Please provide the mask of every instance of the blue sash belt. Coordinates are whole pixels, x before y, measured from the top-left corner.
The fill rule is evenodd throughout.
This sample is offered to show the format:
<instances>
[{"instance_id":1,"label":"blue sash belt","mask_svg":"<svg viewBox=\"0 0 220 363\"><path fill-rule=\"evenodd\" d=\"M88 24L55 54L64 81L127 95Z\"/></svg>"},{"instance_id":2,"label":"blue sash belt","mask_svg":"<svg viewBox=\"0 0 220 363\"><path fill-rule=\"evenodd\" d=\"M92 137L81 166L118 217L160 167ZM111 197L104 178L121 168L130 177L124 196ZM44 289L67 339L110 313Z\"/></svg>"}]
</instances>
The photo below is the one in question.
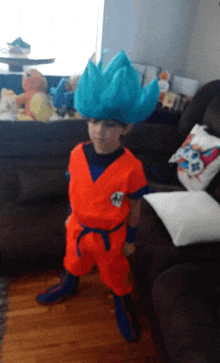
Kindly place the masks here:
<instances>
[{"instance_id":1,"label":"blue sash belt","mask_svg":"<svg viewBox=\"0 0 220 363\"><path fill-rule=\"evenodd\" d=\"M79 247L79 243L81 238L85 235L91 232L98 233L101 235L104 242L105 247L106 251L110 251L110 247L109 234L116 231L121 228L124 224L124 222L121 223L117 226L110 230L104 230L96 228L89 228L79 222L80 226L84 229L83 230L80 234L77 239L77 251L78 257L82 257Z\"/></svg>"}]
</instances>

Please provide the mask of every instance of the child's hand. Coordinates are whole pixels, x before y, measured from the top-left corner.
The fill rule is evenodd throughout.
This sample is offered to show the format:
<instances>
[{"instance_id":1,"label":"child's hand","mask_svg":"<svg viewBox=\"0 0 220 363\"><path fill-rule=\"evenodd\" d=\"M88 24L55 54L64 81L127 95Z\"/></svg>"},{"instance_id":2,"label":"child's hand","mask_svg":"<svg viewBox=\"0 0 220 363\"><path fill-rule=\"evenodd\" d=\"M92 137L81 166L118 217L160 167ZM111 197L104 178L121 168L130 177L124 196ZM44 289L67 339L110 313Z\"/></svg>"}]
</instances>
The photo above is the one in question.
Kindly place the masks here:
<instances>
[{"instance_id":1,"label":"child's hand","mask_svg":"<svg viewBox=\"0 0 220 363\"><path fill-rule=\"evenodd\" d=\"M129 243L125 242L123 246L123 249L122 250L125 256L129 256L134 253L136 248L134 243Z\"/></svg>"},{"instance_id":2,"label":"child's hand","mask_svg":"<svg viewBox=\"0 0 220 363\"><path fill-rule=\"evenodd\" d=\"M64 223L65 225L65 227L67 227L67 223L68 223L70 217L68 216Z\"/></svg>"}]
</instances>

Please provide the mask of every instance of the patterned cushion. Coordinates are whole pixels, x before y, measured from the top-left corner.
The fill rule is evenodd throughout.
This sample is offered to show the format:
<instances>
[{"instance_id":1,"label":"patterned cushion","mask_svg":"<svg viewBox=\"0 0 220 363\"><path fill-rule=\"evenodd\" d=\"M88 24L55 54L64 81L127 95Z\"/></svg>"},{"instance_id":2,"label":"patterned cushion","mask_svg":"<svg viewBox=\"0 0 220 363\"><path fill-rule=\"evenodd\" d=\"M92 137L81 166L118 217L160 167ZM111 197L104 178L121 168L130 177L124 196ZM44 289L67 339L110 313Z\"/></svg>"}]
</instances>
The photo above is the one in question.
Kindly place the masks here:
<instances>
[{"instance_id":1,"label":"patterned cushion","mask_svg":"<svg viewBox=\"0 0 220 363\"><path fill-rule=\"evenodd\" d=\"M181 146L176 152L170 159L169 162L178 164L178 177L180 181L187 189L192 191L205 189L220 169L220 139L216 137L211 135L205 131L206 126L201 126L197 124L193 128L190 133Z\"/></svg>"}]
</instances>

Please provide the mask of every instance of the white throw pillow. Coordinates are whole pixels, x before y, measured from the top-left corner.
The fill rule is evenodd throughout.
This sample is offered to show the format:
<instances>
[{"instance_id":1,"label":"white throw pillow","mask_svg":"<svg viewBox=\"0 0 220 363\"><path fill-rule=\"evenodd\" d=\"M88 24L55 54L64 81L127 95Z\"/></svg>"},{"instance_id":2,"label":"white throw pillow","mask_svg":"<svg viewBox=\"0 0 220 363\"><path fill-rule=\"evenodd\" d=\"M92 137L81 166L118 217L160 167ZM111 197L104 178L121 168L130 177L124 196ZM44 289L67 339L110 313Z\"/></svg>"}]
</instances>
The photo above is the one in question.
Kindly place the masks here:
<instances>
[{"instance_id":1,"label":"white throw pillow","mask_svg":"<svg viewBox=\"0 0 220 363\"><path fill-rule=\"evenodd\" d=\"M178 163L178 169L177 167L179 181L184 185L187 190L202 190L206 188L214 177L220 170L220 139L216 137L209 134L205 130L206 126L203 126L196 124L193 128L188 136L181 146L174 155L170 158L169 163Z\"/></svg>"},{"instance_id":2,"label":"white throw pillow","mask_svg":"<svg viewBox=\"0 0 220 363\"><path fill-rule=\"evenodd\" d=\"M144 199L151 205L166 227L170 235L175 246L184 246L189 244L196 243L216 241L220 241L220 206L217 201L212 198L209 194L204 191L185 191L183 192L173 192L155 193L144 195Z\"/></svg>"}]
</instances>

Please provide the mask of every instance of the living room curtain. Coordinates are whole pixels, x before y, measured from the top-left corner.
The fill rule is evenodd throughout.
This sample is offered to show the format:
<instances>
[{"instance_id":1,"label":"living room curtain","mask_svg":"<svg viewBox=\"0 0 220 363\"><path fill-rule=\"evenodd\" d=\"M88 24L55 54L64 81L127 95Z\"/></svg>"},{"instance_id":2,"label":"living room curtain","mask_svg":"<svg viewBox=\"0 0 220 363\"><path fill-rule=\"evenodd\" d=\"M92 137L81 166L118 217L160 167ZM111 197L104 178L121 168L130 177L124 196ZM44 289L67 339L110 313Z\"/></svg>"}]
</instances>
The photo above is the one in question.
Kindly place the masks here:
<instances>
[{"instance_id":1,"label":"living room curtain","mask_svg":"<svg viewBox=\"0 0 220 363\"><path fill-rule=\"evenodd\" d=\"M100 45L96 43L101 41L100 34L102 30L102 21L104 0L64 0L60 1L56 0L38 0L37 2L33 0L12 0L10 1L5 1L1 8L1 20L0 24L1 34L0 48L7 48L7 43L13 42L16 38L21 37L23 41L31 45L31 52L29 58L34 59L57 58L53 64L36 66L39 71L46 75L71 75L81 72L85 67L88 60ZM8 73L8 66L0 62L0 73ZM0 57L5 55L0 52Z\"/></svg>"}]
</instances>

